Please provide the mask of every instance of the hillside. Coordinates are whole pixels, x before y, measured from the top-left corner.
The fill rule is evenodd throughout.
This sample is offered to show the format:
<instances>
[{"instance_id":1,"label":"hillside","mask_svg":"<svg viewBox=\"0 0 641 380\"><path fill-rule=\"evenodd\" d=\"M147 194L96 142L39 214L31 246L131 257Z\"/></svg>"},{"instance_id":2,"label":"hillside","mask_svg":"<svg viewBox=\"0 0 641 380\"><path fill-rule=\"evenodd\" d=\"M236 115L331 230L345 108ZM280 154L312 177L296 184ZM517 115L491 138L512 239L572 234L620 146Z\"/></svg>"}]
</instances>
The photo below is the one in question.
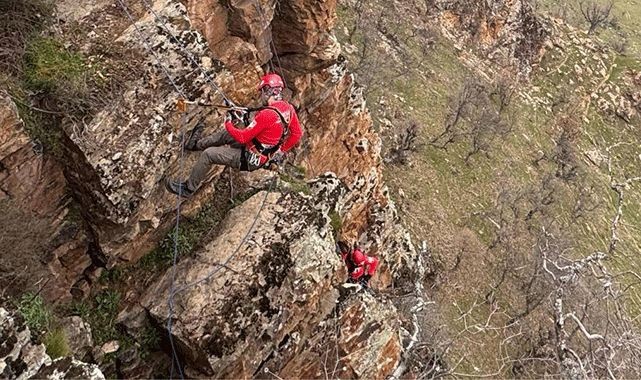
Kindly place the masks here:
<instances>
[{"instance_id":1,"label":"hillside","mask_svg":"<svg viewBox=\"0 0 641 380\"><path fill-rule=\"evenodd\" d=\"M588 35L575 16L566 21L552 16L550 9L560 7L540 1L538 10L522 7L521 2L494 2L494 9L485 9L481 2L455 5L450 2L432 2L427 5L370 1L342 1L341 22L337 30L359 82L364 83L375 126L383 134L387 153L386 180L416 241L426 241L432 257L428 285L432 305L425 313L424 341L433 344L425 353L442 359L450 366L445 372L459 376L538 377L563 370L561 344L572 347L588 376L604 377L605 361L588 357L592 349L576 323L566 320L573 332L566 337L558 323L570 314L578 316L589 333L607 337L601 344L617 345L628 335L638 330L639 216L641 160L639 148L641 64L632 48L627 55L610 46L612 32L625 31L631 47L639 41L635 16L619 21L622 29L607 28L595 35ZM633 361L639 354L633 344L619 358L620 377L636 377ZM637 12L633 2L618 2L615 11ZM417 365L416 371L428 377L437 375L436 368Z\"/></svg>"}]
</instances>

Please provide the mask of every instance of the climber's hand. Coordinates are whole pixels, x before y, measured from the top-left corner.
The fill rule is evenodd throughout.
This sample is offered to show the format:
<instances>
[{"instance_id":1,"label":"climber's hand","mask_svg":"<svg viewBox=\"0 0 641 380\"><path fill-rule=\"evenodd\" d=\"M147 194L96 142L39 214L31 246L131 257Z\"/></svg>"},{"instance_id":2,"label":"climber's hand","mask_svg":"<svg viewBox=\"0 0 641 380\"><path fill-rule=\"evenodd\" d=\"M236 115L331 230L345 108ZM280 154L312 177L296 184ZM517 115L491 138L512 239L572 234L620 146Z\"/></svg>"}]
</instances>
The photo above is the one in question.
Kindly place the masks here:
<instances>
[{"instance_id":1,"label":"climber's hand","mask_svg":"<svg viewBox=\"0 0 641 380\"><path fill-rule=\"evenodd\" d=\"M279 149L279 150L274 153L271 157L270 159L270 163L273 163L277 165L281 165L285 160L286 154Z\"/></svg>"},{"instance_id":2,"label":"climber's hand","mask_svg":"<svg viewBox=\"0 0 641 380\"><path fill-rule=\"evenodd\" d=\"M233 123L236 124L243 121L244 120L245 112L241 110L236 109L232 109L228 111L227 112L225 120Z\"/></svg>"}]
</instances>

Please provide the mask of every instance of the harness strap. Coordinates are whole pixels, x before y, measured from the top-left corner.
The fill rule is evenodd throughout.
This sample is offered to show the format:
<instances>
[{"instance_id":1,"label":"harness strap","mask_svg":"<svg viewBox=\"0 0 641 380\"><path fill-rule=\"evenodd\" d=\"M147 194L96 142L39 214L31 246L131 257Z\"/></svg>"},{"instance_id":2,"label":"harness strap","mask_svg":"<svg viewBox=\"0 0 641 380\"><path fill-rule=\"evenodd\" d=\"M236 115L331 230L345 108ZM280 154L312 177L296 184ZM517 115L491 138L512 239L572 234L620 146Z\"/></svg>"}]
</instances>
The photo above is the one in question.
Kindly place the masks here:
<instances>
[{"instance_id":1,"label":"harness strap","mask_svg":"<svg viewBox=\"0 0 641 380\"><path fill-rule=\"evenodd\" d=\"M249 166L246 154L247 154L245 147L243 147L241 151L240 166L240 171L249 171Z\"/></svg>"},{"instance_id":2,"label":"harness strap","mask_svg":"<svg viewBox=\"0 0 641 380\"><path fill-rule=\"evenodd\" d=\"M283 131L280 138L278 142L275 146L268 148L265 147L255 138L252 139L252 143L258 152L266 156L270 156L278 150L287 138L289 134L289 124L285 118L282 114L277 108L269 106L264 106L251 110L254 111L258 111L268 109L276 112L280 119L283 127Z\"/></svg>"}]
</instances>

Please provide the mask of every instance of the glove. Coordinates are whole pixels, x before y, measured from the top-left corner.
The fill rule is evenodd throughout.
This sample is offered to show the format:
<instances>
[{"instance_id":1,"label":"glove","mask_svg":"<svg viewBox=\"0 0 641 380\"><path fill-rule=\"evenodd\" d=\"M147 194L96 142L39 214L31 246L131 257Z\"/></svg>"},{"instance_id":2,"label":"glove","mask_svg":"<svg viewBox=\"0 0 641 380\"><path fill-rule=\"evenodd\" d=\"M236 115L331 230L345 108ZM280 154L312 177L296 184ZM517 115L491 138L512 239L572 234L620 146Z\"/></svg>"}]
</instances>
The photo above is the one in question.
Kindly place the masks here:
<instances>
[{"instance_id":1,"label":"glove","mask_svg":"<svg viewBox=\"0 0 641 380\"><path fill-rule=\"evenodd\" d=\"M244 121L245 113L245 111L240 110L236 109L232 109L228 111L225 118L225 121L229 121L235 124Z\"/></svg>"},{"instance_id":2,"label":"glove","mask_svg":"<svg viewBox=\"0 0 641 380\"><path fill-rule=\"evenodd\" d=\"M279 150L274 153L271 157L270 159L270 163L273 163L277 165L281 165L284 162L286 154L279 149Z\"/></svg>"}]
</instances>

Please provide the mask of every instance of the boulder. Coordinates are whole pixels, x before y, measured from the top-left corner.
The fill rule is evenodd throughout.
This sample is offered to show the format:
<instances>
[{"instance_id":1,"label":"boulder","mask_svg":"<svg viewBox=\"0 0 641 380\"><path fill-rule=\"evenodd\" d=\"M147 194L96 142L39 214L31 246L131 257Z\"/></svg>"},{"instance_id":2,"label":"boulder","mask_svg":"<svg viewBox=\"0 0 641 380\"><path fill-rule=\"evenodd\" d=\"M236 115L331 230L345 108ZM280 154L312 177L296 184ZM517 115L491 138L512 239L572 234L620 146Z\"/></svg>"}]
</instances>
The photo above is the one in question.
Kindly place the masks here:
<instances>
[{"instance_id":1,"label":"boulder","mask_svg":"<svg viewBox=\"0 0 641 380\"><path fill-rule=\"evenodd\" d=\"M81 317L75 316L67 317L61 320L61 326L67 338L70 350L74 353L75 356L82 358L87 354L91 352L93 345L93 340L90 325L84 321Z\"/></svg>"},{"instance_id":2,"label":"boulder","mask_svg":"<svg viewBox=\"0 0 641 380\"><path fill-rule=\"evenodd\" d=\"M142 302L159 324L165 327L169 317L168 300L174 288L172 324L172 333L181 355L189 364L188 370L214 377L248 378L261 368L261 362L294 332L305 338L333 308L339 293L333 287L340 279L336 276L341 264L334 250L329 218L320 211L324 201L297 193L287 194L260 192L230 212L223 224L218 236L192 258L183 259L177 266L175 274L176 281L172 289L171 279L174 275L171 270L155 285L151 287Z\"/></svg>"}]
</instances>

